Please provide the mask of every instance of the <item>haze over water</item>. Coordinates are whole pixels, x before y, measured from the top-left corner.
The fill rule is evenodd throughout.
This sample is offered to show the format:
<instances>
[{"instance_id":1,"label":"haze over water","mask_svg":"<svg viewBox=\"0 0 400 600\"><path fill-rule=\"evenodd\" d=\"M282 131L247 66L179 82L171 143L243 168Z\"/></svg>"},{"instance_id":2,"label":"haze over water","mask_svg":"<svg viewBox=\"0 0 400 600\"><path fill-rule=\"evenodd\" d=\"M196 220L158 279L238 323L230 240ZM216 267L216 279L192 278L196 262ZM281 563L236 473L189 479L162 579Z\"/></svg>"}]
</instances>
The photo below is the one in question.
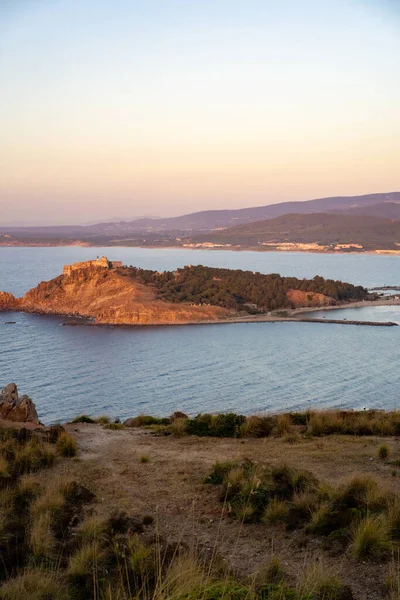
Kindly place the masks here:
<instances>
[{"instance_id":1,"label":"haze over water","mask_svg":"<svg viewBox=\"0 0 400 600\"><path fill-rule=\"evenodd\" d=\"M303 323L273 323L126 328L110 327L59 327L64 318L8 313L0 315L0 386L14 380L22 392L31 395L37 404L40 417L46 423L68 419L82 413L94 415L106 414L121 418L146 413L165 416L176 410L182 410L190 414L201 412L234 411L242 413L305 409L311 407L374 407L392 409L398 407L400 386L399 361L400 328L385 328ZM122 259L124 263L158 270L171 269L188 264L202 264L311 278L317 274L371 287L400 284L400 262L397 257L365 255L323 255L294 253L214 252L175 250L151 250L134 248L0 248L0 289L21 295L41 280L50 279L61 272L63 264L107 254L111 259ZM347 318L400 321L400 307L386 309L376 308L359 317L355 308ZM16 321L16 325L4 325L5 321Z\"/></svg>"}]
</instances>

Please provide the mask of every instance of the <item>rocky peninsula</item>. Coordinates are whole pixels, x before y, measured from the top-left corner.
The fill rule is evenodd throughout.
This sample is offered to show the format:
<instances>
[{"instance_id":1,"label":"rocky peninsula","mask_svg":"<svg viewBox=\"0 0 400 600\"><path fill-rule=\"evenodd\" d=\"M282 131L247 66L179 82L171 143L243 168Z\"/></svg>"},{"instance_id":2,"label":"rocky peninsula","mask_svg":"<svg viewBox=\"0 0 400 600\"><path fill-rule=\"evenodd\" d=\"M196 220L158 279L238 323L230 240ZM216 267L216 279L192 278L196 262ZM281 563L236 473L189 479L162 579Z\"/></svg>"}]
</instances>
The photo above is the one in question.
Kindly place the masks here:
<instances>
[{"instance_id":1,"label":"rocky peninsula","mask_svg":"<svg viewBox=\"0 0 400 600\"><path fill-rule=\"evenodd\" d=\"M290 320L310 321L296 312L300 309L343 306L348 306L372 297L365 288L340 281L327 280L318 276L310 280L284 277L277 274L265 275L248 271L221 269L198 266L188 266L173 272L159 272L123 266L121 262L111 262L105 257L94 260L64 266L63 273L50 281L40 283L19 299L7 292L0 292L0 311L10 311L84 318L87 324L112 325L162 325Z\"/></svg>"}]
</instances>

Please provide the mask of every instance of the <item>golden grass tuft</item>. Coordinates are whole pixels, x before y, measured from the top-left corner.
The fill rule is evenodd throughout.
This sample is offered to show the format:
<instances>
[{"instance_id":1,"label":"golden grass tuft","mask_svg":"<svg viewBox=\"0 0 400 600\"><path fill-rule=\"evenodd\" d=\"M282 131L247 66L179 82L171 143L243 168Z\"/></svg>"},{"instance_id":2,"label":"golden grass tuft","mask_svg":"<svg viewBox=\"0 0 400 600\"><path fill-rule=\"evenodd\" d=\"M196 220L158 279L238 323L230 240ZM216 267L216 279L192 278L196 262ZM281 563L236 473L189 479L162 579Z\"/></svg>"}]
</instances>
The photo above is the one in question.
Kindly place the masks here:
<instances>
[{"instance_id":1,"label":"golden grass tuft","mask_svg":"<svg viewBox=\"0 0 400 600\"><path fill-rule=\"evenodd\" d=\"M56 547L56 540L52 530L52 516L50 512L45 512L35 517L32 521L29 538L30 545L34 558L45 558L49 559L54 558L54 554Z\"/></svg>"},{"instance_id":2,"label":"golden grass tuft","mask_svg":"<svg viewBox=\"0 0 400 600\"><path fill-rule=\"evenodd\" d=\"M174 436L178 437L182 437L186 435L187 435L186 428L186 419L184 418L177 418L172 421L170 426L169 427L170 431Z\"/></svg>"},{"instance_id":3,"label":"golden grass tuft","mask_svg":"<svg viewBox=\"0 0 400 600\"><path fill-rule=\"evenodd\" d=\"M386 460L389 456L390 451L387 445L385 444L381 444L378 449L378 458L382 460Z\"/></svg>"},{"instance_id":4,"label":"golden grass tuft","mask_svg":"<svg viewBox=\"0 0 400 600\"><path fill-rule=\"evenodd\" d=\"M77 535L80 541L85 545L96 542L99 543L104 542L107 538L107 534L108 524L106 520L100 517L96 516L90 516L83 521L79 526L77 530Z\"/></svg>"},{"instance_id":5,"label":"golden grass tuft","mask_svg":"<svg viewBox=\"0 0 400 600\"><path fill-rule=\"evenodd\" d=\"M78 447L77 448L77 443L74 437L70 433L65 431L60 434L57 440L56 445L58 451L61 456L67 457L71 457L76 456Z\"/></svg>"},{"instance_id":6,"label":"golden grass tuft","mask_svg":"<svg viewBox=\"0 0 400 600\"><path fill-rule=\"evenodd\" d=\"M121 423L106 423L105 425L104 423L103 429L108 430L121 430L125 429L124 425Z\"/></svg>"},{"instance_id":7,"label":"golden grass tuft","mask_svg":"<svg viewBox=\"0 0 400 600\"><path fill-rule=\"evenodd\" d=\"M95 419L95 423L105 425L110 423L111 421L110 417L103 415L101 415Z\"/></svg>"},{"instance_id":8,"label":"golden grass tuft","mask_svg":"<svg viewBox=\"0 0 400 600\"><path fill-rule=\"evenodd\" d=\"M344 595L345 587L342 581L336 574L332 573L322 561L314 561L303 570L297 588L299 598L314 598L324 600L336 600L347 596Z\"/></svg>"},{"instance_id":9,"label":"golden grass tuft","mask_svg":"<svg viewBox=\"0 0 400 600\"><path fill-rule=\"evenodd\" d=\"M65 587L57 574L57 573L36 569L26 569L23 573L14 578L9 580L3 584L0 590L0 598L3 600L67 600L67 592Z\"/></svg>"},{"instance_id":10,"label":"golden grass tuft","mask_svg":"<svg viewBox=\"0 0 400 600\"><path fill-rule=\"evenodd\" d=\"M95 573L104 560L106 553L99 543L93 542L94 543L89 543L76 550L74 554L70 557L67 572L69 577L77 578L91 576L95 576Z\"/></svg>"},{"instance_id":11,"label":"golden grass tuft","mask_svg":"<svg viewBox=\"0 0 400 600\"><path fill-rule=\"evenodd\" d=\"M161 585L159 591L155 595L156 598L164 598L164 594L168 598L185 598L195 590L199 590L199 598L202 598L201 590L206 584L207 580L205 574L195 558L187 554L176 556L169 566L166 573L164 580Z\"/></svg>"},{"instance_id":12,"label":"golden grass tuft","mask_svg":"<svg viewBox=\"0 0 400 600\"><path fill-rule=\"evenodd\" d=\"M285 520L288 515L289 511L289 507L287 502L277 499L272 499L269 503L266 509L262 518L262 521L269 524L276 524Z\"/></svg>"},{"instance_id":13,"label":"golden grass tuft","mask_svg":"<svg viewBox=\"0 0 400 600\"><path fill-rule=\"evenodd\" d=\"M390 533L388 523L382 514L377 516L367 516L354 527L352 534L352 542L351 549L354 555L360 559L379 559L385 557L390 552L391 548Z\"/></svg>"},{"instance_id":14,"label":"golden grass tuft","mask_svg":"<svg viewBox=\"0 0 400 600\"><path fill-rule=\"evenodd\" d=\"M294 428L292 420L290 415L286 413L282 414L277 415L276 425L276 430L278 435L282 437L285 433L286 434L292 433Z\"/></svg>"}]
</instances>

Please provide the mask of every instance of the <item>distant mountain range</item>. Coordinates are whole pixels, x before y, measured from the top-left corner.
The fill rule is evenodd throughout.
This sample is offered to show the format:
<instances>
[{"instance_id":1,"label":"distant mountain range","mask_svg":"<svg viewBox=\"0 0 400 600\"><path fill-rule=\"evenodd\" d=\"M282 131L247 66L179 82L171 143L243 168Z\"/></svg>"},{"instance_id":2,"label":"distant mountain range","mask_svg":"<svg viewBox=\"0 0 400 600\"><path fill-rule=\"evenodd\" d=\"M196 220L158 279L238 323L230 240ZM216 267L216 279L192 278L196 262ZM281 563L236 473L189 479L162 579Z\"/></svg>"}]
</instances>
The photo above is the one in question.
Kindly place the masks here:
<instances>
[{"instance_id":1,"label":"distant mountain range","mask_svg":"<svg viewBox=\"0 0 400 600\"><path fill-rule=\"evenodd\" d=\"M228 244L254 247L264 243L275 244L289 243L310 244L314 243L324 246L347 245L358 245L370 250L383 248L390 249L400 249L400 231L400 220L383 219L371 216L349 214L342 210L342 214L317 213L313 214L288 214L275 218L238 226L198 237L196 241L203 242L207 241L219 244Z\"/></svg>"},{"instance_id":2,"label":"distant mountain range","mask_svg":"<svg viewBox=\"0 0 400 600\"><path fill-rule=\"evenodd\" d=\"M134 221L129 225L133 227L150 228L154 231L162 231L174 229L194 231L224 228L265 219L271 219L290 213L305 214L331 212L339 210L354 214L352 211L361 210L363 214L388 218L394 218L389 214L394 206L398 207L398 213L400 219L400 192L343 197L333 197L300 202L286 202L263 206L232 210L215 210L203 211L177 217L165 219L142 219ZM391 205L387 210L386 204Z\"/></svg>"},{"instance_id":3,"label":"distant mountain range","mask_svg":"<svg viewBox=\"0 0 400 600\"><path fill-rule=\"evenodd\" d=\"M37 244L64 244L79 240L93 245L179 245L190 240L225 240L229 243L240 243L231 240L240 240L242 245L254 245L259 237L283 241L294 240L316 242L320 239L329 244L338 240L342 243L363 243L356 240L362 240L373 247L382 247L383 242L392 245L400 242L400 236L397 232L400 225L400 192L393 192L358 196L334 197L297 202L289 202L232 210L208 210L170 218L142 218L129 221L98 223L84 226L70 225L61 226L5 227L0 226L0 241L1 245L22 242ZM291 215L291 219L283 219L284 215Z\"/></svg>"}]
</instances>

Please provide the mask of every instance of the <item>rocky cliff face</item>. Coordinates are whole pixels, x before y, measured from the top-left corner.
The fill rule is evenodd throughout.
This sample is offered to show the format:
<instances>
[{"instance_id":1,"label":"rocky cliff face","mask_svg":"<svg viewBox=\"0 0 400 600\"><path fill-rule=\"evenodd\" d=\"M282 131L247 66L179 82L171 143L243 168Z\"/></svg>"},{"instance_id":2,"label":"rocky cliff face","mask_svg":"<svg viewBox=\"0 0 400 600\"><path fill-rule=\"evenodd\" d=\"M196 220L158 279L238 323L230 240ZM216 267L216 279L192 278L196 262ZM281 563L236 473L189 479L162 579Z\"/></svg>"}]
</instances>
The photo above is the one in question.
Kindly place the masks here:
<instances>
[{"instance_id":1,"label":"rocky cliff face","mask_svg":"<svg viewBox=\"0 0 400 600\"><path fill-rule=\"evenodd\" d=\"M19 302L12 294L5 292L1 292L0 290L0 311L7 311L18 310Z\"/></svg>"},{"instance_id":2,"label":"rocky cliff face","mask_svg":"<svg viewBox=\"0 0 400 600\"><path fill-rule=\"evenodd\" d=\"M61 275L32 289L22 298L16 299L10 294L0 293L0 310L15 310L43 314L72 315L93 318L98 324L124 324L129 325L178 324L195 322L223 320L234 315L233 311L213 306L193 306L188 303L177 304L157 300L153 288L135 282L120 271L111 269L101 269L93 267L72 271L68 274Z\"/></svg>"}]
</instances>

